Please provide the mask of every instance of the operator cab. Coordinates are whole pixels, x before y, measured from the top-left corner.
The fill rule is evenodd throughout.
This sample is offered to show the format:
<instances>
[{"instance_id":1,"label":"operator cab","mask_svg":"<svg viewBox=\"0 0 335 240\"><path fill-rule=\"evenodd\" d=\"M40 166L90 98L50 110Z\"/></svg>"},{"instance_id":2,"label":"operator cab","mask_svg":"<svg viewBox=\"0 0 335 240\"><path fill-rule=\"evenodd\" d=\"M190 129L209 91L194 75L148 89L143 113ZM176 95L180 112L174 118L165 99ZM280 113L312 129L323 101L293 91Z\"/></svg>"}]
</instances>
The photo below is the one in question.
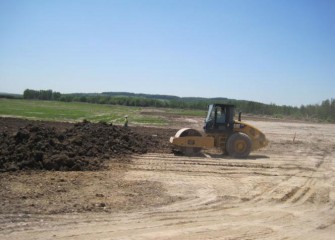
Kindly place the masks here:
<instances>
[{"instance_id":1,"label":"operator cab","mask_svg":"<svg viewBox=\"0 0 335 240\"><path fill-rule=\"evenodd\" d=\"M208 111L207 116L205 120L205 124L204 128L205 132L226 131L232 130L234 125L234 110L235 106L234 105L224 104L212 104L208 106Z\"/></svg>"}]
</instances>

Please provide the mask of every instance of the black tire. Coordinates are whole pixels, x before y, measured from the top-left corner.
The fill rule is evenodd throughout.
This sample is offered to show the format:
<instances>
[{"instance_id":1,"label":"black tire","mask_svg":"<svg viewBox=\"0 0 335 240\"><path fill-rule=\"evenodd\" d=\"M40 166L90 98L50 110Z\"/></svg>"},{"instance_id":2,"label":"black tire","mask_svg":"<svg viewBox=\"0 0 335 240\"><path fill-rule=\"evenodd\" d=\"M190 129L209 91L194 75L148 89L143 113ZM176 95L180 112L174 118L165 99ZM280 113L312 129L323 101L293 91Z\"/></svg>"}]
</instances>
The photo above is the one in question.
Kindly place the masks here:
<instances>
[{"instance_id":1,"label":"black tire","mask_svg":"<svg viewBox=\"0 0 335 240\"><path fill-rule=\"evenodd\" d=\"M230 156L236 158L247 158L250 153L252 147L252 143L250 137L247 135L243 133L238 132L236 133L235 133L230 136L227 141L226 148L227 151Z\"/></svg>"}]
</instances>

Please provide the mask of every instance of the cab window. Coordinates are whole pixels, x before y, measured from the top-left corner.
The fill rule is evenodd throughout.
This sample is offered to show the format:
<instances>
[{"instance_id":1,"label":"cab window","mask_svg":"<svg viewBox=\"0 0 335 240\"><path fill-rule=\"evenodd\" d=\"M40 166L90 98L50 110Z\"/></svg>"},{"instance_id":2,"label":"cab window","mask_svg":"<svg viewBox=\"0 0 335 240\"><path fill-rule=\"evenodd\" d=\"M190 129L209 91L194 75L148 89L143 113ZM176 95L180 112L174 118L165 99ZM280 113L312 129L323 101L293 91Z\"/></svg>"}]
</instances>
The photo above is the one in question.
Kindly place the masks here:
<instances>
[{"instance_id":1,"label":"cab window","mask_svg":"<svg viewBox=\"0 0 335 240\"><path fill-rule=\"evenodd\" d=\"M217 121L215 121L219 124L221 124L225 123L226 117L226 115L224 109L223 110L220 106L220 108L217 108Z\"/></svg>"}]
</instances>

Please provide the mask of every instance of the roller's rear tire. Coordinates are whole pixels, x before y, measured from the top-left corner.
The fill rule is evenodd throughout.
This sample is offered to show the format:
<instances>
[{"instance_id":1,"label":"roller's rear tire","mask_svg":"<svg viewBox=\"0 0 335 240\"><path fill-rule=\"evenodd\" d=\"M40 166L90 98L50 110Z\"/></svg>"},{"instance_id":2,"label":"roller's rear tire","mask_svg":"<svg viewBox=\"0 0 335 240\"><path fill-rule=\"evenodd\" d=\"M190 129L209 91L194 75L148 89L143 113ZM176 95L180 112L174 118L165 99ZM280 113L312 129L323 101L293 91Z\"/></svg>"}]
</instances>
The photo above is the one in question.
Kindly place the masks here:
<instances>
[{"instance_id":1,"label":"roller's rear tire","mask_svg":"<svg viewBox=\"0 0 335 240\"><path fill-rule=\"evenodd\" d=\"M244 158L248 157L251 151L252 147L252 142L249 136L243 133L237 132L233 134L228 138L226 146L227 154L228 152L229 156L236 158Z\"/></svg>"}]
</instances>

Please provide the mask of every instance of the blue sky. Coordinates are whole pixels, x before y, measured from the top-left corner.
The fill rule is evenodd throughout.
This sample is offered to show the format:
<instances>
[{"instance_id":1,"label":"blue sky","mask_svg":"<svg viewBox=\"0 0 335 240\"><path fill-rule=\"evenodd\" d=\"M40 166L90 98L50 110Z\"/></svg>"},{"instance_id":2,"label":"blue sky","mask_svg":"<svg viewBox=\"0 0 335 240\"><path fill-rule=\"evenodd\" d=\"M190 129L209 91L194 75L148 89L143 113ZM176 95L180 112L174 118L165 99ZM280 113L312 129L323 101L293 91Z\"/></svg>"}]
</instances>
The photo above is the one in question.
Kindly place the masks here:
<instances>
[{"instance_id":1,"label":"blue sky","mask_svg":"<svg viewBox=\"0 0 335 240\"><path fill-rule=\"evenodd\" d=\"M224 97L285 105L315 104L329 98L335 98L335 0L223 0L219 1L209 0L116 0L60 0L54 1L38 0L0 0L0 92L21 93L27 88L34 89L50 89L64 93L79 92L125 91L138 93L161 94L201 97Z\"/></svg>"}]
</instances>

